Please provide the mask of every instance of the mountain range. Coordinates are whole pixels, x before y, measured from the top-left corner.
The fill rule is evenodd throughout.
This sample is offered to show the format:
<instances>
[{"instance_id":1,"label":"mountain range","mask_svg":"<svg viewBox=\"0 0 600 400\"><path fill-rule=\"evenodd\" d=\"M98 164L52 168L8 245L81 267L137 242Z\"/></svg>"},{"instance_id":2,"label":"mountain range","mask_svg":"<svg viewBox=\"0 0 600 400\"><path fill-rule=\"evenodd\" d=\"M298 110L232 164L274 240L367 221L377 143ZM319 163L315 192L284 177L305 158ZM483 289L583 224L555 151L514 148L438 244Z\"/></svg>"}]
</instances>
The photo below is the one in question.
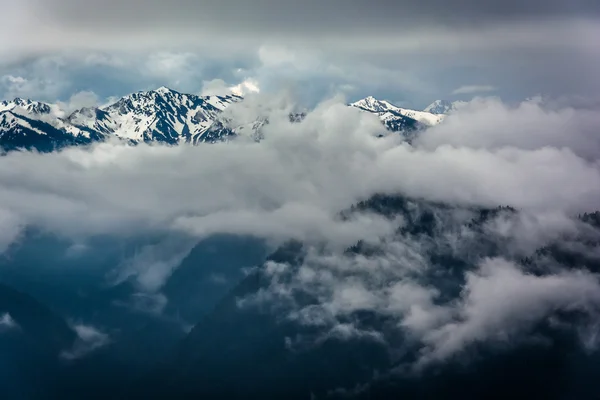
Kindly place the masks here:
<instances>
[{"instance_id":1,"label":"mountain range","mask_svg":"<svg viewBox=\"0 0 600 400\"><path fill-rule=\"evenodd\" d=\"M0 148L4 151L22 149L46 152L74 145L85 145L115 137L131 143L158 142L171 145L209 143L224 140L231 136L247 131L246 126L236 126L223 115L223 111L231 105L243 101L243 97L234 94L225 96L201 96L181 93L166 87L161 87L155 90L137 92L123 97L113 104L101 107L88 107L69 112L64 111L59 105L19 98L0 102ZM435 101L423 111L402 108L370 96L348 105L378 116L387 130L395 132L416 130L441 123L446 115L456 109L456 104L441 100ZM255 134L266 121L258 119L250 128ZM299 120L298 115L290 116L293 121Z\"/></svg>"},{"instance_id":2,"label":"mountain range","mask_svg":"<svg viewBox=\"0 0 600 400\"><path fill-rule=\"evenodd\" d=\"M257 238L223 235L202 240L181 262L163 289L169 304L159 315L117 305L135 291L135 287L98 285L101 275L93 279L72 278L75 271L103 266L111 269L120 252L105 238L93 246L84 268L81 259L61 259L41 277L27 273L33 260L52 259L42 250L52 243L61 255L64 249L58 239L34 235L0 264L0 351L0 386L6 399L38 399L283 399L509 399L517 393L535 393L545 399L597 399L600 355L578 345L583 331L567 327L582 316L573 302L565 309L557 308L551 319L531 326L531 340L517 340L486 348L480 342L470 343L468 354L413 374L406 368L423 354L419 342L399 331L398 320L386 309L359 307L331 315L313 285L293 285L314 250L306 243L291 240L272 250ZM420 243L425 261L436 268L420 278L441 293L439 307L451 306L461 300L464 274L472 274L476 260L506 253L511 246L499 233L485 228L495 221L519 220L519 211L511 207L461 208L401 196L375 195L344 210L339 217L347 219L368 211L399 224L386 239L396 243ZM551 240L525 258L514 258L526 274L523 279L548 276L547 267L598 274L600 263L593 250L600 245L600 212L579 216L582 232ZM110 333L110 340L80 358L66 359L56 357L84 337L71 321L88 321ZM344 256L361 260L383 254L386 244L360 241L343 251ZM410 268L411 259L399 259L394 268ZM573 379L562 379L567 368L574 368ZM178 322L181 315L192 325L183 329ZM297 315L313 316L311 321L298 319ZM393 280L384 285L396 287L399 281ZM272 286L275 282L287 290L280 291ZM315 319L323 313L333 319ZM58 271L60 278L47 282ZM274 272L273 265L286 267Z\"/></svg>"},{"instance_id":3,"label":"mountain range","mask_svg":"<svg viewBox=\"0 0 600 400\"><path fill-rule=\"evenodd\" d=\"M529 232L538 224L528 214L510 206L489 207L436 202L389 192L360 199L336 213L335 219L350 223L366 216L392 228L374 240L359 240L341 249L316 234L274 244L257 234L240 235L220 234L194 239L170 231L120 235L98 235L72 240L32 225L0 256L0 391L6 399L273 399L489 399L532 398L557 399L599 399L598 307L595 282L580 287L583 278L594 282L600 272L600 211L575 216L567 232L530 241ZM127 143L157 143L191 145L216 142L237 135L258 135L269 119L252 116L242 124L225 111L244 102L241 96L194 96L164 88L128 95L110 105L67 112L59 105L20 99L0 103L0 145L5 151L27 149L46 151L116 138ZM421 129L441 123L464 103L438 100L422 111L403 108L368 96L347 106L377 116L385 129L410 137ZM141 286L133 270L166 273L162 287L151 291ZM183 238L186 254L164 261L163 254L178 253ZM305 113L291 113L290 122L301 122ZM440 347L443 351L436 360L426 357ZM490 260L502 260L502 264L481 267ZM46 202L42 196L31 201Z\"/></svg>"}]
</instances>

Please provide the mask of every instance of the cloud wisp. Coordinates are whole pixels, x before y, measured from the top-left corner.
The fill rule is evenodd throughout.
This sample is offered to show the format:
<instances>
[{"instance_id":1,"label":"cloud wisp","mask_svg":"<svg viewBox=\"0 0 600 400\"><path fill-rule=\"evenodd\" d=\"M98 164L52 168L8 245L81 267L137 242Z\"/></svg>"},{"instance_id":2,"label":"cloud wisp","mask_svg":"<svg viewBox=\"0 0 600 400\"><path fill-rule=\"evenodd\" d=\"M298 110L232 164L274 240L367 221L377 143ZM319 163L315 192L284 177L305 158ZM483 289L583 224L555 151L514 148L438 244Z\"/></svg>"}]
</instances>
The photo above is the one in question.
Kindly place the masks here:
<instances>
[{"instance_id":1,"label":"cloud wisp","mask_svg":"<svg viewBox=\"0 0 600 400\"><path fill-rule=\"evenodd\" d=\"M19 329L19 325L15 322L9 313L5 313L1 315L0 320L0 333L2 333L17 329Z\"/></svg>"},{"instance_id":2,"label":"cloud wisp","mask_svg":"<svg viewBox=\"0 0 600 400\"><path fill-rule=\"evenodd\" d=\"M498 89L494 86L490 85L466 85L458 88L453 91L452 94L475 94L479 93L492 92Z\"/></svg>"},{"instance_id":3,"label":"cloud wisp","mask_svg":"<svg viewBox=\"0 0 600 400\"><path fill-rule=\"evenodd\" d=\"M77 335L77 339L71 349L63 351L60 355L63 359L70 361L76 360L86 356L95 351L109 344L110 342L110 336L107 334L91 326L79 324L72 326Z\"/></svg>"}]
</instances>

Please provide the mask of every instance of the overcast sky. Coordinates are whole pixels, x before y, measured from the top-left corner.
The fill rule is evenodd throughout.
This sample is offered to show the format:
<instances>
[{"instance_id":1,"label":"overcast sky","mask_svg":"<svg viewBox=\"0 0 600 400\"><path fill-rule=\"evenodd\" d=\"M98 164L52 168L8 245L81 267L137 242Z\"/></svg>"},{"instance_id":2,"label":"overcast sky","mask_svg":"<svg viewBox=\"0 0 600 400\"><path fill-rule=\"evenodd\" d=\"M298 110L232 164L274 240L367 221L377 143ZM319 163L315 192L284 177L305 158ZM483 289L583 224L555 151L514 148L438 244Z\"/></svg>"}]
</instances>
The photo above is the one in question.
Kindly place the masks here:
<instances>
[{"instance_id":1,"label":"overcast sky","mask_svg":"<svg viewBox=\"0 0 600 400\"><path fill-rule=\"evenodd\" d=\"M0 0L4 19L0 27L0 96L62 101L70 107L108 102L109 98L164 85L189 93L216 92L244 82L262 91L225 111L235 127L255 121L259 115L268 119L261 144L241 137L229 143L200 146L128 146L112 141L48 154L13 152L0 159L0 255L19 243L29 226L68 239L84 258L89 240L95 236L135 237L155 233L171 237L114 269L118 274L136 281L143 295L157 295L174 269L197 241L215 234L251 235L276 242L294 238L309 244L327 244L338 259L316 257L311 267L323 308L336 317L354 309L371 310L398 317L407 333L419 335L425 361L451 357L468 343L498 338L506 340L504 333L527 330L557 309L593 311L592 337L598 338L599 276L570 270L550 272L545 276L529 275L508 259L477 260L450 306L439 306L437 289L404 279L408 266L429 250L422 243L392 242L382 256L362 259L364 272L352 275L356 262L343 251L360 240L388 237L398 228L397 223L367 213L340 220L339 212L377 193L390 193L463 208L511 205L520 211L515 221L498 220L497 235L515 240L524 256L581 226L575 215L600 209L600 100L600 4L599 0L459 1L275 1L113 0L89 2L78 0ZM377 138L382 126L378 118L343 104L369 94L401 105L421 108L436 99L474 99L442 123L421 133L410 146L397 135ZM291 123L288 116L299 100L317 105L301 123ZM447 234L448 246L462 238ZM408 263L397 262L409 254Z\"/></svg>"},{"instance_id":2,"label":"overcast sky","mask_svg":"<svg viewBox=\"0 0 600 400\"><path fill-rule=\"evenodd\" d=\"M307 102L314 102L332 93L342 92L351 100L371 94L407 106L421 107L438 98L467 99L477 95L496 95L508 100L518 100L540 94L557 98L594 97L600 88L600 54L596 42L600 34L600 3L592 0L549 0L486 2L463 0L451 2L438 0L410 1L324 1L226 0L217 2L188 0L110 0L99 2L72 0L25 0L17 2L1 0L4 18L0 33L4 39L0 45L0 96L5 97L25 96L48 100L65 100L78 91L92 91L102 101L108 97L164 85L186 92L199 93L206 87L232 86L249 79L266 92L292 88Z\"/></svg>"}]
</instances>

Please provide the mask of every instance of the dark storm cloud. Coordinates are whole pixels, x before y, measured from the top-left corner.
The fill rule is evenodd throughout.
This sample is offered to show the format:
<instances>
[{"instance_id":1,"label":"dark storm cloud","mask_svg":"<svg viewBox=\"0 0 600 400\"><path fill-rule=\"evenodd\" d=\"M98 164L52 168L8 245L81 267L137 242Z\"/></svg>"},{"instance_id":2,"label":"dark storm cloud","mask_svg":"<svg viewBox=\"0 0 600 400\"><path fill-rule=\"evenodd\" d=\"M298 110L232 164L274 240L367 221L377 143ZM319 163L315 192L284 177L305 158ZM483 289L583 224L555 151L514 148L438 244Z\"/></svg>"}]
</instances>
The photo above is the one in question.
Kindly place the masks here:
<instances>
[{"instance_id":1,"label":"dark storm cloud","mask_svg":"<svg viewBox=\"0 0 600 400\"><path fill-rule=\"evenodd\" d=\"M240 0L207 1L179 0L167 2L160 0L111 0L100 2L90 2L75 0L38 1L38 6L58 21L71 24L106 26L128 24L125 28L152 28L175 21L181 23L205 24L226 31L242 29L255 32L280 29L286 32L298 31L314 34L339 30L359 34L369 34L369 32L358 32L354 30L365 28L396 30L400 23L428 21L442 23L475 25L490 22L525 19L556 18L597 15L600 11L600 3L593 0L542 0L522 1L518 0L485 2L474 0L445 1L441 0L402 1L320 0L289 1L267 0L244 1Z\"/></svg>"},{"instance_id":2,"label":"dark storm cloud","mask_svg":"<svg viewBox=\"0 0 600 400\"><path fill-rule=\"evenodd\" d=\"M2 28L7 34L25 26L36 26L36 36L25 32L15 37L16 43L3 45L17 50L22 42L39 51L50 48L121 47L132 49L143 47L210 45L213 51L227 47L239 51L271 42L352 51L368 51L372 53L393 53L400 50L423 51L431 47L455 51L474 46L495 48L499 39L505 45L532 45L544 47L549 45L589 46L590 23L600 15L600 5L595 1L587 0L571 1L563 0L541 1L480 2L475 0L445 2L440 0L410 1L329 1L307 0L299 2L225 0L220 2L177 0L169 2L136 0L92 2L73 0L25 0L9 6L7 11L13 18ZM552 29L538 25L552 23ZM478 36L471 31L483 30Z\"/></svg>"}]
</instances>

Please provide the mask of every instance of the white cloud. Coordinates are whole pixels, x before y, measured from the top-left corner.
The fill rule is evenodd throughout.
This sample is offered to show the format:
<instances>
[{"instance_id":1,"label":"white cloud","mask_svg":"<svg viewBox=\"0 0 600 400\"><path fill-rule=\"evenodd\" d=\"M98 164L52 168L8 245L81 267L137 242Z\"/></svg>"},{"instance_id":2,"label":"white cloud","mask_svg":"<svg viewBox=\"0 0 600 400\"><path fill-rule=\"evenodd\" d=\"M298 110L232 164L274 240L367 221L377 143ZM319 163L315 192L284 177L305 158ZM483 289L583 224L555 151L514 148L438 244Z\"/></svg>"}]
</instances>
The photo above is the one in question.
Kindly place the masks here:
<instances>
[{"instance_id":1,"label":"white cloud","mask_svg":"<svg viewBox=\"0 0 600 400\"><path fill-rule=\"evenodd\" d=\"M19 328L19 326L13 319L10 314L6 313L5 313L1 315L0 316L0 333L2 333Z\"/></svg>"},{"instance_id":2,"label":"white cloud","mask_svg":"<svg viewBox=\"0 0 600 400\"><path fill-rule=\"evenodd\" d=\"M253 79L247 79L239 84L234 86L229 89L234 94L240 96L245 96L251 93L259 93L260 91L259 85L257 81Z\"/></svg>"},{"instance_id":3,"label":"white cloud","mask_svg":"<svg viewBox=\"0 0 600 400\"><path fill-rule=\"evenodd\" d=\"M161 313L168 302L160 289L198 240L219 233L250 235L276 243L295 238L307 244L308 256L298 269L270 262L265 269L272 277L270 289L259 293L258 300L274 300L290 319L321 331L317 339L358 337L398 347L389 331L403 335L402 349L419 353L421 367L453 357L474 345L517 339L558 311L578 311L588 319L578 326L585 344L592 348L596 342L600 292L599 277L589 272L563 270L554 266L538 276L530 274L513 262L553 240L563 243L583 229L573 217L578 213L600 209L600 152L595 129L598 113L591 109L558 108L536 99L509 106L496 99L475 99L437 126L424 131L412 146L396 135L377 138L382 128L378 118L346 106L345 99L336 97L320 104L299 123L289 122L289 112L297 107L289 91L277 97L258 92L225 113L237 123L252 123L258 116L270 119L263 129L264 138L259 144L245 137L223 144L175 147L142 145L129 147L115 141L48 154L12 153L0 158L0 245L5 249L18 238L24 227L34 226L81 244L97 233L126 238L159 234L162 240L142 248L115 268L112 282L135 281L138 293L120 305L151 313ZM451 206L448 210L436 209L435 218L449 228L430 240L402 236L397 230L405 221L387 219L364 212L342 220L338 212L377 193L398 194ZM464 226L475 216L468 207L510 205L519 209L520 213L502 215L483 226L483 237L499 245L506 259L481 260L477 250L484 240ZM469 267L440 285L431 277L448 277L428 257L439 248L464 258ZM371 256L350 256L343 251L361 239L380 245L382 252ZM375 312L390 322L382 329L353 322L354 312ZM76 357L107 342L100 331L66 356ZM296 291L305 291L318 302L305 308L293 301ZM447 299L447 285L453 285L454 297Z\"/></svg>"},{"instance_id":4,"label":"white cloud","mask_svg":"<svg viewBox=\"0 0 600 400\"><path fill-rule=\"evenodd\" d=\"M180 52L158 52L156 53L151 53L147 60L143 71L152 77L166 83L168 85L178 86L183 81L189 78L190 75L194 75L195 61L199 55L188 52L184 53Z\"/></svg>"},{"instance_id":5,"label":"white cloud","mask_svg":"<svg viewBox=\"0 0 600 400\"><path fill-rule=\"evenodd\" d=\"M185 221L234 217L255 213L259 218L282 213L289 208L295 216L302 208L314 215L320 210L329 215L374 192L401 192L434 200L486 205L507 204L528 208L551 208L578 212L591 210L599 205L600 174L597 165L577 155L590 147L571 142L572 149L563 147L568 143L556 141L559 147L543 146L544 138L561 137L567 126L548 122L548 115L537 109L474 109L426 132L417 147L400 144L393 136L382 140L374 137L381 129L377 118L352 110L335 100L321 105L299 125L288 122L285 100L281 108L268 111L272 122L264 128L265 140L260 144L240 142L196 147L124 146L113 143L100 144L89 149L77 148L42 156L28 153L13 153L1 159L0 183L4 189L1 196L4 209L28 223L39 223L69 230L96 232L133 225L160 226L185 225ZM524 132L523 138L509 147L496 148L484 141L476 148L469 147L470 133L480 131L483 137L495 138L510 130ZM242 103L237 111L231 111L232 117L249 118L255 110ZM569 125L570 136L589 141L585 123L582 129ZM536 134L534 123L549 132ZM511 122L493 123L516 119L522 121L523 125ZM35 199L26 195L35 187ZM495 117L488 126L484 124L488 117ZM89 222L85 224L71 222L81 219Z\"/></svg>"},{"instance_id":6,"label":"white cloud","mask_svg":"<svg viewBox=\"0 0 600 400\"><path fill-rule=\"evenodd\" d=\"M131 257L123 261L113 272L115 283L120 283L126 280L132 276L135 276L140 289L146 292L155 292L159 290L164 282L169 278L172 272L190 252L197 241L175 236L155 244L142 247ZM156 308L156 306L143 306L144 299L151 300L143 296L139 296L134 299L139 305L134 308Z\"/></svg>"},{"instance_id":7,"label":"white cloud","mask_svg":"<svg viewBox=\"0 0 600 400\"><path fill-rule=\"evenodd\" d=\"M23 230L24 226L18 216L4 209L0 208L0 254L7 250L8 247L17 240Z\"/></svg>"},{"instance_id":8,"label":"white cloud","mask_svg":"<svg viewBox=\"0 0 600 400\"><path fill-rule=\"evenodd\" d=\"M109 344L111 340L109 335L92 326L80 324L73 325L73 327L78 337L71 349L65 350L61 353L61 357L67 360L74 360L82 358L99 349Z\"/></svg>"},{"instance_id":9,"label":"white cloud","mask_svg":"<svg viewBox=\"0 0 600 400\"><path fill-rule=\"evenodd\" d=\"M99 99L97 95L93 92L89 91L82 91L72 95L67 102L57 102L58 105L67 115L78 109L90 107L98 107L99 103Z\"/></svg>"},{"instance_id":10,"label":"white cloud","mask_svg":"<svg viewBox=\"0 0 600 400\"><path fill-rule=\"evenodd\" d=\"M497 88L493 86L489 85L466 85L458 88L453 91L452 94L472 94L488 92L492 92L497 90Z\"/></svg>"},{"instance_id":11,"label":"white cloud","mask_svg":"<svg viewBox=\"0 0 600 400\"><path fill-rule=\"evenodd\" d=\"M260 92L259 84L255 79L249 78L233 86L227 84L223 79L215 79L208 81L204 81L202 90L199 94L203 95L229 95L234 94L240 96L246 96L249 94Z\"/></svg>"},{"instance_id":12,"label":"white cloud","mask_svg":"<svg viewBox=\"0 0 600 400\"><path fill-rule=\"evenodd\" d=\"M509 341L517 333L531 329L534 325L557 310L568 311L580 311L597 318L598 307L600 307L600 286L597 276L582 271L564 272L548 276L537 276L526 274L515 265L502 259L491 259L484 262L478 271L467 273L467 281L463 291L462 297L455 310L451 310L455 315L455 319L436 328L423 338L427 346L423 353L423 362L445 359L461 351L471 344L488 340Z\"/></svg>"},{"instance_id":13,"label":"white cloud","mask_svg":"<svg viewBox=\"0 0 600 400\"><path fill-rule=\"evenodd\" d=\"M553 243L559 241L565 241L567 237L574 237L584 228L580 221L575 220L570 216L554 211L532 213L522 212L515 214L502 215L486 224L485 228L488 233L506 241L510 244L507 249L512 255L516 255L522 257L529 256L548 243Z\"/></svg>"},{"instance_id":14,"label":"white cloud","mask_svg":"<svg viewBox=\"0 0 600 400\"><path fill-rule=\"evenodd\" d=\"M240 124L252 124L258 115L270 119L261 144L246 140L211 146L173 148L143 145L133 148L112 142L45 155L12 153L0 159L0 253L17 241L24 228L31 225L81 243L94 234L132 236L159 232L180 237L143 248L115 269L115 280L135 278L140 291L126 305L148 312L161 312L167 303L159 290L197 239L217 233L250 234L278 241L294 238L310 243L325 241L331 244L325 253L314 252L294 276L293 284L314 294L320 304L292 312L295 320L324 328L324 337L364 337L383 342L385 334L338 320L358 310L376 311L396 322L395 328L408 333L407 344L421 348L422 363L447 359L476 343L502 341L523 333L558 310L578 310L594 320L600 305L598 277L589 273L560 271L538 277L528 274L510 260L492 259L475 265L454 301L442 304L442 290L422 279L434 267L427 262L428 243L404 240L384 243L385 255L370 257L339 256L340 251L360 239L389 238L399 223L365 214L343 222L337 212L375 193L397 193L461 207L511 205L522 211L516 216L496 219L485 227L487 234L507 240L508 256L526 254L543 244L579 230L573 214L600 209L600 143L597 134L600 112L588 103L585 110L534 99L510 106L497 99L476 99L438 126L425 131L411 147L393 136L374 139L381 128L378 119L346 108L340 98L321 103L301 124L289 124L288 113L296 107L291 94L304 93L312 100L335 93L392 95L400 100L427 103L446 92L461 95L493 92L523 97L535 93L596 96L599 91L597 39L600 29L597 14L572 17L559 12L539 18L516 18L512 13L482 20L478 27L439 23L446 13L463 21L473 20L473 14L453 14L438 6L419 13L423 6L398 14L386 7L369 7L356 26L353 7L334 7L322 2L300 19L297 8L276 18L257 6L251 10L190 2L178 7L162 2L147 4L120 1L108 6L103 3L25 0L7 5L0 35L13 38L0 44L0 89L5 97L26 97L54 101L71 88L91 88L61 103L65 110L98 103L90 76L101 86L112 81L120 88L129 83L137 90L165 85L204 94L253 93L246 101L226 113ZM80 341L66 356L75 359L109 343L109 336L93 327L77 326ZM290 286L276 276L292 272L281 265L269 265L274 278L273 291L289 296ZM463 250L470 233L451 233L444 244L456 252ZM581 327L593 345L597 339L597 323ZM267 99L264 94L286 87L286 95ZM458 82L494 82L457 87ZM265 2L271 12L284 9ZM415 21L398 22L397 14ZM137 24L151 19L155 24Z\"/></svg>"},{"instance_id":15,"label":"white cloud","mask_svg":"<svg viewBox=\"0 0 600 400\"><path fill-rule=\"evenodd\" d=\"M510 148L532 151L539 151L551 148L562 151L567 149L583 159L594 160L600 152L600 138L593 133L600 122L600 112L596 109L575 109L571 107L554 108L546 105L544 100L535 98L510 106L495 98L477 98L463 106L449 117L440 125L426 131L418 140L419 145L429 150L440 149L447 145L464 148L494 151Z\"/></svg>"},{"instance_id":16,"label":"white cloud","mask_svg":"<svg viewBox=\"0 0 600 400\"><path fill-rule=\"evenodd\" d=\"M36 98L52 96L57 96L61 89L61 83L50 79L39 77L28 79L21 76L5 75L0 78L0 85L4 98L8 99L21 98Z\"/></svg>"},{"instance_id":17,"label":"white cloud","mask_svg":"<svg viewBox=\"0 0 600 400\"><path fill-rule=\"evenodd\" d=\"M154 290L154 288L142 287L146 292L136 293L131 295L128 301L116 301L112 304L119 306L126 307L136 312L160 315L164 310L168 303L168 299L161 293L152 293L147 290Z\"/></svg>"},{"instance_id":18,"label":"white cloud","mask_svg":"<svg viewBox=\"0 0 600 400\"><path fill-rule=\"evenodd\" d=\"M532 274L514 262L503 258L473 258L472 263L450 274L450 266L431 264L428 257L441 249L448 250L448 243L460 238L465 246L453 254L467 262L477 251L474 241L482 238L464 236L456 239L448 236L458 235L456 228L449 224L431 240L400 235L379 245L379 253L369 256L355 256L309 248L301 266L292 268L286 264L269 264L265 270L271 279L269 287L250 299L272 305L285 313L290 320L321 330L323 337L328 337L337 331L339 338L353 337L374 340L389 345L391 353L399 354L398 362L404 363L403 355L416 355L418 361L409 356L411 366L419 370L461 354L475 345L501 344L505 346L517 344L543 322L554 323L556 312L577 312L580 318L562 326L572 328L581 338L583 346L590 351L595 350L600 322L600 276L584 270L560 268L554 264L542 273ZM351 315L358 311L373 312L387 322L362 325ZM307 305L295 297L299 292L319 301ZM484 231L485 238L501 245L501 238ZM402 333L401 343L394 341ZM457 271L463 278L452 277Z\"/></svg>"},{"instance_id":19,"label":"white cloud","mask_svg":"<svg viewBox=\"0 0 600 400\"><path fill-rule=\"evenodd\" d=\"M18 76L7 75L2 77L2 80L6 83L16 85L23 85L27 83L26 79L19 76Z\"/></svg>"},{"instance_id":20,"label":"white cloud","mask_svg":"<svg viewBox=\"0 0 600 400\"><path fill-rule=\"evenodd\" d=\"M214 79L212 80L203 82L203 86L200 95L204 96L215 95L224 95L231 94L231 90L227 84L223 79Z\"/></svg>"},{"instance_id":21,"label":"white cloud","mask_svg":"<svg viewBox=\"0 0 600 400\"><path fill-rule=\"evenodd\" d=\"M228 110L228 116L241 123L255 122L257 115L270 118L261 143L243 139L214 145L168 147L143 145L132 147L110 142L86 148L74 148L51 154L12 153L0 158L0 202L3 206L2 228L4 249L17 238L22 227L31 225L81 241L94 234L133 235L150 232L182 233L196 239L219 233L249 234L279 241L291 238L315 242L326 241L339 250L361 239L388 235L394 224L367 214L344 222L337 217L339 211L375 193L401 193L408 196L466 206L512 205L534 215L530 221L521 221L519 231L539 232L550 226L564 227L564 216L600 208L600 171L593 128L596 114L572 109L546 110L543 104L527 102L511 108L495 100L476 100L438 127L427 130L413 147L401 142L400 136L391 135L383 139L375 138L382 128L377 118L345 106L343 99L335 98L319 105L300 123L289 123L288 112L296 107L288 93L278 98L259 94ZM148 247L119 268L120 278L135 277L143 290L156 291L193 244L191 239L188 247L173 247L159 257ZM500 226L497 231L514 229Z\"/></svg>"},{"instance_id":22,"label":"white cloud","mask_svg":"<svg viewBox=\"0 0 600 400\"><path fill-rule=\"evenodd\" d=\"M65 70L68 68L67 61L64 57L53 55L46 55L46 56L33 59L24 64L11 65L7 68L6 66L0 66L0 95L4 99L12 99L18 97L46 101L55 101L70 85L70 80L68 75Z\"/></svg>"}]
</instances>

